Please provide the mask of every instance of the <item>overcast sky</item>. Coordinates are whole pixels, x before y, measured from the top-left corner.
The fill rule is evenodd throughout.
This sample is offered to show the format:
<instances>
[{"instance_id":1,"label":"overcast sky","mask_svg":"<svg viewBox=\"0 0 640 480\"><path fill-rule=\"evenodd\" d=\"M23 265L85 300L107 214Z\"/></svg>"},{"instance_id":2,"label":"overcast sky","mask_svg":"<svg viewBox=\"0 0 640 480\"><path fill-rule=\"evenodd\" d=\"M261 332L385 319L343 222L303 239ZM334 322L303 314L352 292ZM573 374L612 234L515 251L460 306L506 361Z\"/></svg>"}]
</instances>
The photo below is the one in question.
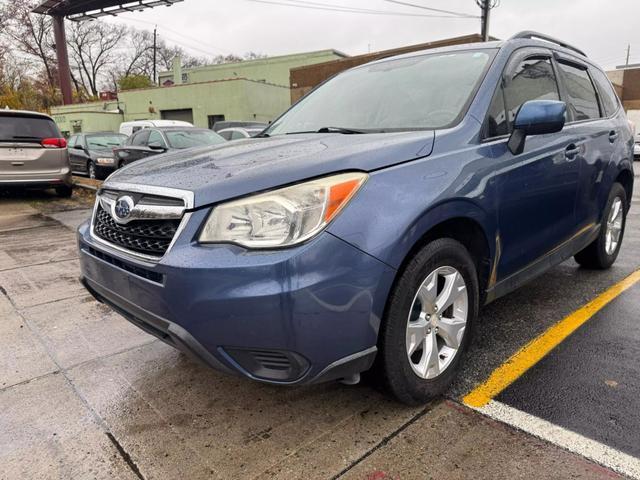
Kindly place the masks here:
<instances>
[{"instance_id":1,"label":"overcast sky","mask_svg":"<svg viewBox=\"0 0 640 480\"><path fill-rule=\"evenodd\" d=\"M185 0L170 7L160 7L142 12L123 15L109 21L126 23L137 28L151 29L157 23L160 36L170 43L180 45L195 55L255 52L275 55L332 48L353 55L456 36L479 32L481 20L474 18L432 18L338 12L261 3L248 0ZM504 39L521 30L530 29L556 36L585 50L589 56L604 67L611 67L625 62L627 44L631 44L631 62L640 62L640 0L501 0L501 4L491 12L490 35ZM333 5L381 11L417 14L438 14L424 10L395 4L382 0L293 0L297 3ZM411 3L479 16L480 11L473 0L403 0ZM270 0L279 3L289 0Z\"/></svg>"}]
</instances>

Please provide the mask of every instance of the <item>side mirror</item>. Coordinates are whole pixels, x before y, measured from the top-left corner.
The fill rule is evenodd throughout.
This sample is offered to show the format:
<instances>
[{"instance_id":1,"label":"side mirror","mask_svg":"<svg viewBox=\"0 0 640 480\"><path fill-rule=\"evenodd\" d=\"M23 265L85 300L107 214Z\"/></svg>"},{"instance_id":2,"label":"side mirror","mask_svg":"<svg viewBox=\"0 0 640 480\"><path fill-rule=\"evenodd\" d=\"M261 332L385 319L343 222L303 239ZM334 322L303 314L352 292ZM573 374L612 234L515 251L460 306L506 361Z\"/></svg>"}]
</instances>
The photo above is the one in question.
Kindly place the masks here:
<instances>
[{"instance_id":1,"label":"side mirror","mask_svg":"<svg viewBox=\"0 0 640 480\"><path fill-rule=\"evenodd\" d=\"M539 135L559 132L563 129L565 122L566 103L560 101L546 100L533 100L524 103L519 109L514 122L514 128L507 145L512 154L516 155L521 154L524 150L526 136L531 135Z\"/></svg>"},{"instance_id":2,"label":"side mirror","mask_svg":"<svg viewBox=\"0 0 640 480\"><path fill-rule=\"evenodd\" d=\"M148 144L148 147L153 150L158 151L166 151L167 149L162 145L158 142L153 142Z\"/></svg>"}]
</instances>

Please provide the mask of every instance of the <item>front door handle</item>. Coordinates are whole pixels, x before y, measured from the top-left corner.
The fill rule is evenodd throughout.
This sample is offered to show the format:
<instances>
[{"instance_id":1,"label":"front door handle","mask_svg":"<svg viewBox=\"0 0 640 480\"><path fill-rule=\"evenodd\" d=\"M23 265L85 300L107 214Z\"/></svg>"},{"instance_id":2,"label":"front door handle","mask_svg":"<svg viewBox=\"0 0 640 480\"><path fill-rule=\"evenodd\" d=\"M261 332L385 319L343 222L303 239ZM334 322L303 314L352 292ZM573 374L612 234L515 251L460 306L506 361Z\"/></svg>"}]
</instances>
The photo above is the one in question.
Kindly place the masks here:
<instances>
[{"instance_id":1,"label":"front door handle","mask_svg":"<svg viewBox=\"0 0 640 480\"><path fill-rule=\"evenodd\" d=\"M574 160L580 150L575 144L571 144L566 147L565 152L565 157L569 160Z\"/></svg>"},{"instance_id":2,"label":"front door handle","mask_svg":"<svg viewBox=\"0 0 640 480\"><path fill-rule=\"evenodd\" d=\"M614 130L613 130L609 132L609 139L610 143L614 143L615 141L618 137L618 133Z\"/></svg>"}]
</instances>

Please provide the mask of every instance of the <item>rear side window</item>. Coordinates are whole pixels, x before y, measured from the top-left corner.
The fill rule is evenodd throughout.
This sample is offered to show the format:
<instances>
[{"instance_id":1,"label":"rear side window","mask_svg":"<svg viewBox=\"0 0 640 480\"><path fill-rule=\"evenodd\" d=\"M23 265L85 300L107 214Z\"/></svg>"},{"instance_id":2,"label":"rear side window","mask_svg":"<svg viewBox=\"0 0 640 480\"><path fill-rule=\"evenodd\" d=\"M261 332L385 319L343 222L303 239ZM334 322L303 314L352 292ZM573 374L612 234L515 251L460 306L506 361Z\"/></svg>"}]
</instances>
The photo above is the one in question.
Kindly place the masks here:
<instances>
[{"instance_id":1,"label":"rear side window","mask_svg":"<svg viewBox=\"0 0 640 480\"><path fill-rule=\"evenodd\" d=\"M521 105L526 102L532 100L559 100L559 93L556 78L549 58L543 57L525 59L518 65L516 69L508 74L504 90L508 121L511 126Z\"/></svg>"},{"instance_id":2,"label":"rear side window","mask_svg":"<svg viewBox=\"0 0 640 480\"><path fill-rule=\"evenodd\" d=\"M29 142L40 143L41 140L47 138L60 138L61 135L55 123L50 119L39 117L18 116L8 115L4 116L0 114L0 142Z\"/></svg>"},{"instance_id":3,"label":"rear side window","mask_svg":"<svg viewBox=\"0 0 640 480\"><path fill-rule=\"evenodd\" d=\"M586 120L600 118L600 112L597 97L594 87L587 70L561 62L559 62L559 67L562 72L565 82L569 102L568 109L571 113L574 121Z\"/></svg>"},{"instance_id":4,"label":"rear side window","mask_svg":"<svg viewBox=\"0 0 640 480\"><path fill-rule=\"evenodd\" d=\"M592 69L591 71L592 77L595 82L599 92L604 112L606 116L611 116L617 111L619 104L618 98L607 76L601 71L597 69Z\"/></svg>"},{"instance_id":5,"label":"rear side window","mask_svg":"<svg viewBox=\"0 0 640 480\"><path fill-rule=\"evenodd\" d=\"M247 138L245 136L242 132L238 131L233 131L231 135L231 140Z\"/></svg>"}]
</instances>

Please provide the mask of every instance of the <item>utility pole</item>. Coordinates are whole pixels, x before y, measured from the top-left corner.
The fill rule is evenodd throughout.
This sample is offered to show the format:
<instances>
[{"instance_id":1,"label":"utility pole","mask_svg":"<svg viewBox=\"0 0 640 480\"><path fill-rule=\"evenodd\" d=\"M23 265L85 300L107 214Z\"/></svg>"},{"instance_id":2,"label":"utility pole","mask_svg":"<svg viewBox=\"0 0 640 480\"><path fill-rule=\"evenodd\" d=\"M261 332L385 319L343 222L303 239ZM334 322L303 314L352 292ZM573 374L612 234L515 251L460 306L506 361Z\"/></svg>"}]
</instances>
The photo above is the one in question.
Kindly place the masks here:
<instances>
[{"instance_id":1,"label":"utility pole","mask_svg":"<svg viewBox=\"0 0 640 480\"><path fill-rule=\"evenodd\" d=\"M629 64L630 56L630 44L628 44L626 56L626 66L630 65Z\"/></svg>"},{"instance_id":2,"label":"utility pole","mask_svg":"<svg viewBox=\"0 0 640 480\"><path fill-rule=\"evenodd\" d=\"M153 47L153 81L154 85L157 85L157 24L154 28Z\"/></svg>"},{"instance_id":3,"label":"utility pole","mask_svg":"<svg viewBox=\"0 0 640 480\"><path fill-rule=\"evenodd\" d=\"M70 69L68 57L67 44L64 21L64 17L59 15L52 17L56 52L58 64L58 68L60 87L62 94L64 105L72 104L73 102L71 79Z\"/></svg>"},{"instance_id":4,"label":"utility pole","mask_svg":"<svg viewBox=\"0 0 640 480\"><path fill-rule=\"evenodd\" d=\"M481 6L482 10L481 21L481 34L483 42L489 42L489 19L491 6L490 5L490 0L482 0L482 4Z\"/></svg>"}]
</instances>

